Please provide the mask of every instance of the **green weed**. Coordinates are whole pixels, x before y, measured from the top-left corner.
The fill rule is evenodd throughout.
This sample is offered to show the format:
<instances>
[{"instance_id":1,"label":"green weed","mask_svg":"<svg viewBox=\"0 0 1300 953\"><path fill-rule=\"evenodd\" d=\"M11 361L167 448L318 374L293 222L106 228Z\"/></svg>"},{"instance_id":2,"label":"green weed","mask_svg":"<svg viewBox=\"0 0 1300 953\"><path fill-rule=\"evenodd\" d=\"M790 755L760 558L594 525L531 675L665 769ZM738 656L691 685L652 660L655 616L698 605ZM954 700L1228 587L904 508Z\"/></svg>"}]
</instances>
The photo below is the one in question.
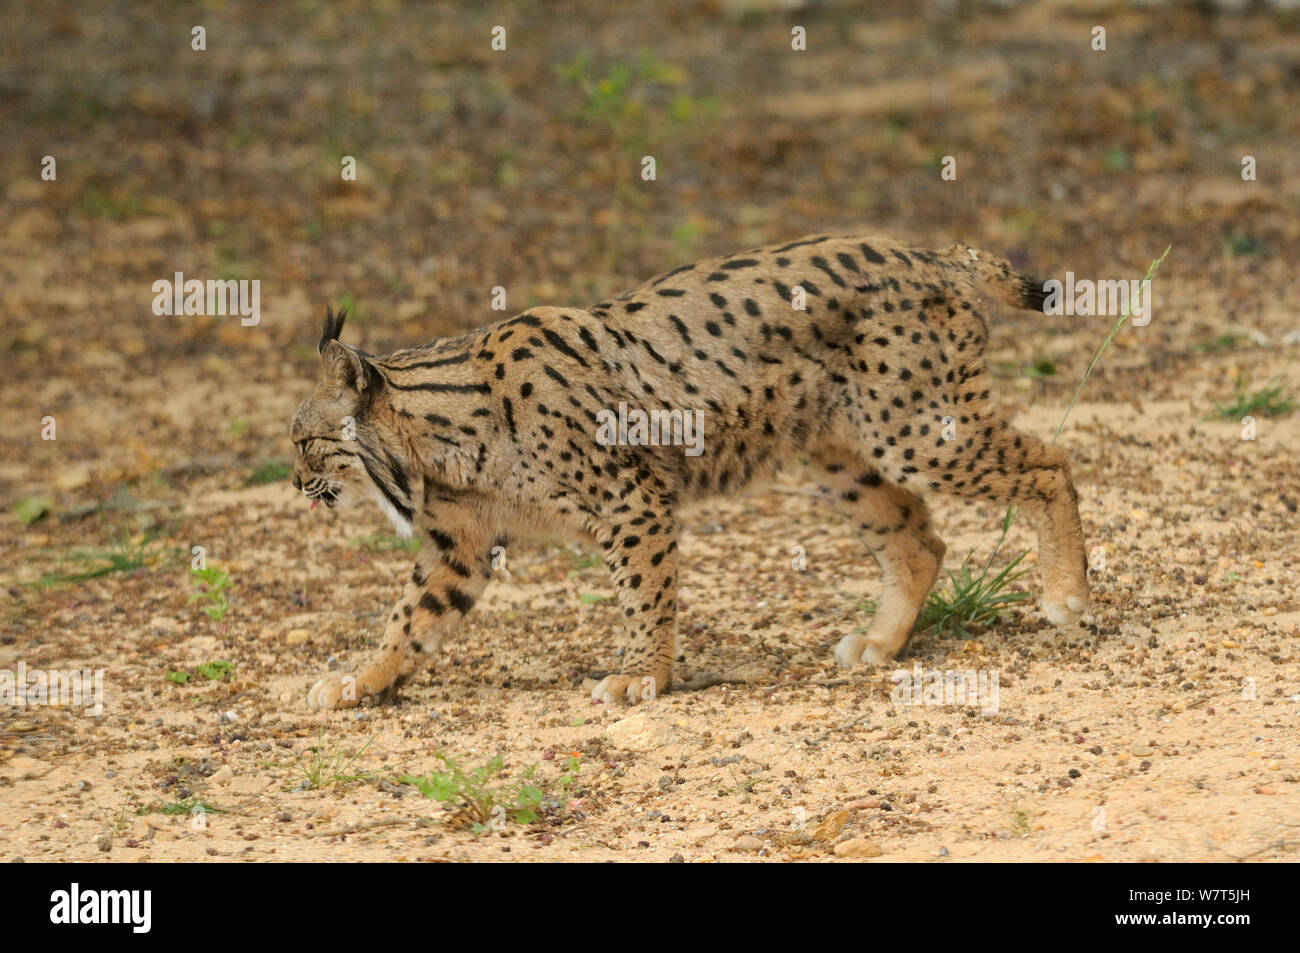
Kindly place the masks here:
<instances>
[{"instance_id":1,"label":"green weed","mask_svg":"<svg viewBox=\"0 0 1300 953\"><path fill-rule=\"evenodd\" d=\"M1002 534L989 557L977 574L970 567L971 553L956 571L946 570L947 586L930 591L916 627L924 631L931 630L941 637L952 635L961 638L972 638L971 628L995 624L1008 608L1029 598L1030 592L1010 588L1018 579L1028 573L1028 569L1017 569L1026 554L1022 553L997 572L992 573L992 564L1011 526L1013 514L1009 509L1003 519Z\"/></svg>"},{"instance_id":2,"label":"green weed","mask_svg":"<svg viewBox=\"0 0 1300 953\"><path fill-rule=\"evenodd\" d=\"M78 583L116 573L128 573L153 566L163 558L164 552L154 532L146 532L134 541L129 529L123 525L111 538L107 547L73 549L60 558L60 563L71 562L85 567L75 572L49 571L27 586L41 589L61 585Z\"/></svg>"},{"instance_id":3,"label":"green weed","mask_svg":"<svg viewBox=\"0 0 1300 953\"><path fill-rule=\"evenodd\" d=\"M246 481L245 486L260 485L279 482L287 479L292 472L291 464L281 461L268 461L258 466Z\"/></svg>"},{"instance_id":4,"label":"green weed","mask_svg":"<svg viewBox=\"0 0 1300 953\"><path fill-rule=\"evenodd\" d=\"M137 815L142 816L150 814L157 814L169 816L193 814L197 811L204 813L225 813L224 809L196 797L192 797L171 802L156 801L137 809Z\"/></svg>"},{"instance_id":5,"label":"green weed","mask_svg":"<svg viewBox=\"0 0 1300 953\"><path fill-rule=\"evenodd\" d=\"M1215 403L1215 414L1223 419L1240 420L1243 416L1260 414L1267 416L1275 416L1287 414L1294 410L1296 405L1290 398L1284 395L1285 383L1281 378L1275 377L1262 387L1252 391L1248 381L1239 370L1234 377L1234 392L1232 401L1224 404Z\"/></svg>"},{"instance_id":6,"label":"green weed","mask_svg":"<svg viewBox=\"0 0 1300 953\"><path fill-rule=\"evenodd\" d=\"M418 536L405 538L392 534L379 533L356 537L349 540L352 545L358 546L373 552L395 551L399 550L411 553L417 553L420 548L420 541Z\"/></svg>"},{"instance_id":7,"label":"green weed","mask_svg":"<svg viewBox=\"0 0 1300 953\"><path fill-rule=\"evenodd\" d=\"M181 670L168 672L165 676L167 680L180 685L188 684L191 678L197 675L209 681L222 680L225 676L234 674L235 668L233 664L225 661L215 661L198 665L193 672Z\"/></svg>"},{"instance_id":8,"label":"green weed","mask_svg":"<svg viewBox=\"0 0 1300 953\"><path fill-rule=\"evenodd\" d=\"M536 764L523 769L515 780L508 777L503 756L498 753L480 767L466 771L456 760L440 751L435 755L442 763L442 770L432 770L424 777L405 774L396 779L398 783L415 785L423 796L439 802L446 810L465 819L476 834L502 828L507 821L523 825L535 823L545 814L553 814L561 808L560 797L568 794L579 776L579 758L571 756L557 784L561 794L548 797L544 789L536 780Z\"/></svg>"},{"instance_id":9,"label":"green weed","mask_svg":"<svg viewBox=\"0 0 1300 953\"><path fill-rule=\"evenodd\" d=\"M233 586L228 573L214 567L208 567L201 569L191 568L191 585L194 590L186 603L205 602L200 608L208 618L215 621L223 618L228 610L229 603L226 591Z\"/></svg>"},{"instance_id":10,"label":"green weed","mask_svg":"<svg viewBox=\"0 0 1300 953\"><path fill-rule=\"evenodd\" d=\"M297 780L299 788L322 789L332 785L373 779L379 777L381 772L376 770L359 770L356 765L375 740L373 736L354 752L348 753L341 744L329 743L322 729L315 744L304 755L295 753L293 761L269 762L266 766L287 768Z\"/></svg>"}]
</instances>

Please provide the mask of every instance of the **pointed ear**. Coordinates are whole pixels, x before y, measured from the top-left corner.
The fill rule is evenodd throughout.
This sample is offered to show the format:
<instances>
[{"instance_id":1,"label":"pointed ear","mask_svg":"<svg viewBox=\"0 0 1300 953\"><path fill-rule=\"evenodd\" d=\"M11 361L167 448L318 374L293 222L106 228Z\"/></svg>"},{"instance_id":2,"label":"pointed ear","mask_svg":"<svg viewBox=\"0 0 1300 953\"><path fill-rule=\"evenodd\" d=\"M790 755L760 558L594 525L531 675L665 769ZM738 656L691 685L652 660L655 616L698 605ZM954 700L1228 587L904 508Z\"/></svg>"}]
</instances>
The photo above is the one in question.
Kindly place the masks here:
<instances>
[{"instance_id":1,"label":"pointed ear","mask_svg":"<svg viewBox=\"0 0 1300 953\"><path fill-rule=\"evenodd\" d=\"M340 310L337 315L333 314L331 307L327 305L322 334L318 346L318 354L323 356L326 345L331 341L336 341L340 336L347 314L346 308Z\"/></svg>"},{"instance_id":2,"label":"pointed ear","mask_svg":"<svg viewBox=\"0 0 1300 953\"><path fill-rule=\"evenodd\" d=\"M321 353L322 365L322 380L343 388L353 390L359 394L365 390L369 375L365 360L352 349L336 340L330 340L323 344Z\"/></svg>"}]
</instances>

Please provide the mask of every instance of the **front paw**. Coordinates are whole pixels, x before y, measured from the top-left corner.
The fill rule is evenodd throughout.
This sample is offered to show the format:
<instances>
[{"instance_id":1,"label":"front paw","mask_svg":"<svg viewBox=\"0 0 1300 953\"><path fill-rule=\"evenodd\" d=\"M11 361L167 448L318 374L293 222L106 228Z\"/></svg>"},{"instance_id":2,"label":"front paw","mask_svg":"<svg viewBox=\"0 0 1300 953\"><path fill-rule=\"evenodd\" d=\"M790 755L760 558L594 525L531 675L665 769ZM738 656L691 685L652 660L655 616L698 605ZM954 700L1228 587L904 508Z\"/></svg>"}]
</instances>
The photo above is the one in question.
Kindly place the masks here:
<instances>
[{"instance_id":1,"label":"front paw","mask_svg":"<svg viewBox=\"0 0 1300 953\"><path fill-rule=\"evenodd\" d=\"M895 657L898 649L891 651L883 644L869 640L868 635L863 633L850 633L842 638L835 648L834 654L837 662L844 668L853 668L860 664L879 665L887 663Z\"/></svg>"},{"instance_id":2,"label":"front paw","mask_svg":"<svg viewBox=\"0 0 1300 953\"><path fill-rule=\"evenodd\" d=\"M334 710L355 707L359 702L359 693L357 687L357 680L354 675L335 672L328 674L317 681L309 691L307 701L309 708L321 710Z\"/></svg>"},{"instance_id":3,"label":"front paw","mask_svg":"<svg viewBox=\"0 0 1300 953\"><path fill-rule=\"evenodd\" d=\"M610 704L619 703L631 705L653 700L667 685L667 679L649 675L618 674L607 676L594 687L591 694L592 702Z\"/></svg>"}]
</instances>

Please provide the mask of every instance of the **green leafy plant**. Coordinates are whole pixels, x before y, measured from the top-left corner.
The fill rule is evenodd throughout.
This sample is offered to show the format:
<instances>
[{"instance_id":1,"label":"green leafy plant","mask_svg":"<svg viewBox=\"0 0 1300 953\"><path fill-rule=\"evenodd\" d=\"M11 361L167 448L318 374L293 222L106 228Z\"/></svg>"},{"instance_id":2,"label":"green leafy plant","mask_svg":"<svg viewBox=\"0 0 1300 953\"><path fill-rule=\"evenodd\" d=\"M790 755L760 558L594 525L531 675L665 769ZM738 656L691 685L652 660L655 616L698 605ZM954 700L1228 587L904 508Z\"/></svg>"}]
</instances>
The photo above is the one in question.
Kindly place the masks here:
<instances>
[{"instance_id":1,"label":"green leafy plant","mask_svg":"<svg viewBox=\"0 0 1300 953\"><path fill-rule=\"evenodd\" d=\"M974 627L991 625L1000 619L1003 611L1029 598L1030 593L1022 589L1012 590L1012 585L1029 570L1018 568L1026 553L1021 553L996 573L992 571L992 564L1010 528L1014 515L1009 509L1003 519L1002 534L988 559L977 572L972 571L970 563L972 552L956 571L946 570L947 586L931 591L921 612L917 628L933 631L940 636L954 635L961 638L970 638Z\"/></svg>"},{"instance_id":2,"label":"green leafy plant","mask_svg":"<svg viewBox=\"0 0 1300 953\"><path fill-rule=\"evenodd\" d=\"M224 661L216 661L200 664L195 670L197 674L208 680L218 680L234 672L234 664Z\"/></svg>"},{"instance_id":3,"label":"green leafy plant","mask_svg":"<svg viewBox=\"0 0 1300 953\"><path fill-rule=\"evenodd\" d=\"M347 754L341 746L331 747L322 739L310 749L310 756L299 760L303 781L314 790L334 784L369 779L377 776L377 772L357 770L356 766L361 757L373 742L373 737L352 754Z\"/></svg>"},{"instance_id":4,"label":"green leafy plant","mask_svg":"<svg viewBox=\"0 0 1300 953\"><path fill-rule=\"evenodd\" d=\"M245 485L250 486L279 482L288 478L292 472L292 466L288 463L281 461L268 461L258 466L248 478Z\"/></svg>"},{"instance_id":5,"label":"green leafy plant","mask_svg":"<svg viewBox=\"0 0 1300 953\"><path fill-rule=\"evenodd\" d=\"M495 755L480 767L466 771L455 758L438 751L435 755L442 763L442 770L432 770L425 776L405 774L395 779L398 783L415 785L423 796L439 802L447 810L466 819L475 833L481 833L499 826L506 820L523 825L535 823L548 808L553 809L559 805L554 798L547 798L545 791L535 780L537 765L532 765L522 770L516 779L507 778L503 755ZM567 794L579 775L579 759L572 755L559 781L560 789Z\"/></svg>"},{"instance_id":6,"label":"green leafy plant","mask_svg":"<svg viewBox=\"0 0 1300 953\"><path fill-rule=\"evenodd\" d=\"M1050 358L1040 357L1035 360L1023 369L1023 376L1033 379L1041 379L1058 375L1058 370L1055 364Z\"/></svg>"},{"instance_id":7,"label":"green leafy plant","mask_svg":"<svg viewBox=\"0 0 1300 953\"><path fill-rule=\"evenodd\" d=\"M414 535L408 538L400 537L394 534L381 533L351 538L350 543L373 552L394 551L398 550L413 553L419 552L420 547L419 537Z\"/></svg>"},{"instance_id":8,"label":"green leafy plant","mask_svg":"<svg viewBox=\"0 0 1300 953\"><path fill-rule=\"evenodd\" d=\"M137 196L118 190L106 192L94 187L88 187L84 193L82 203L83 214L91 218L107 218L115 220L123 220L137 217L146 211L144 205Z\"/></svg>"},{"instance_id":9,"label":"green leafy plant","mask_svg":"<svg viewBox=\"0 0 1300 953\"><path fill-rule=\"evenodd\" d=\"M1289 413L1295 409L1295 403L1284 394L1285 382L1279 377L1273 378L1264 386L1252 391L1248 381L1241 371L1237 371L1234 380L1234 393L1232 402L1224 404L1215 403L1215 413L1223 419L1238 420L1243 416L1261 414L1265 416L1276 416Z\"/></svg>"},{"instance_id":10,"label":"green leafy plant","mask_svg":"<svg viewBox=\"0 0 1300 953\"><path fill-rule=\"evenodd\" d=\"M768 783L758 772L745 778L738 778L735 772L729 765L727 769L734 783L733 785L720 787L718 792L721 796L745 794L755 794L760 785Z\"/></svg>"},{"instance_id":11,"label":"green leafy plant","mask_svg":"<svg viewBox=\"0 0 1300 953\"><path fill-rule=\"evenodd\" d=\"M1224 239L1223 244L1224 249L1231 257L1243 257L1258 254L1263 250L1263 242L1255 235L1239 231L1234 231Z\"/></svg>"},{"instance_id":12,"label":"green leafy plant","mask_svg":"<svg viewBox=\"0 0 1300 953\"><path fill-rule=\"evenodd\" d=\"M666 110L652 109L668 92L684 84L687 75L681 68L662 61L645 51L633 62L612 64L604 76L596 76L589 53L582 51L572 61L559 67L559 74L578 90L582 98L576 117L580 123L607 127L616 143L628 154L639 153L653 137L656 129L666 123L679 133L700 125L716 117L719 110L717 100L712 97L696 97L679 91L671 93Z\"/></svg>"},{"instance_id":13,"label":"green leafy plant","mask_svg":"<svg viewBox=\"0 0 1300 953\"><path fill-rule=\"evenodd\" d=\"M380 770L359 770L357 766L361 758L374 742L373 736L354 752L348 753L342 745L330 742L322 729L318 736L316 744L310 747L305 755L295 753L293 761L265 762L265 766L288 769L300 788L321 789L336 784L375 779L381 775Z\"/></svg>"},{"instance_id":14,"label":"green leafy plant","mask_svg":"<svg viewBox=\"0 0 1300 953\"><path fill-rule=\"evenodd\" d=\"M191 678L197 675L209 681L221 680L226 676L234 673L235 667L232 663L224 661L214 661L197 665L193 672L181 670L168 672L165 676L167 680L180 685L188 684Z\"/></svg>"},{"instance_id":15,"label":"green leafy plant","mask_svg":"<svg viewBox=\"0 0 1300 953\"><path fill-rule=\"evenodd\" d=\"M215 621L223 618L230 607L226 591L233 585L227 573L214 567L206 567L202 569L191 568L191 583L194 590L186 603L207 602L199 608L207 617Z\"/></svg>"},{"instance_id":16,"label":"green leafy plant","mask_svg":"<svg viewBox=\"0 0 1300 953\"><path fill-rule=\"evenodd\" d=\"M223 281L247 279L248 269L236 247L228 245L220 245L216 250L215 256L218 279Z\"/></svg>"},{"instance_id":17,"label":"green leafy plant","mask_svg":"<svg viewBox=\"0 0 1300 953\"><path fill-rule=\"evenodd\" d=\"M1194 348L1196 351L1209 353L1235 350L1247 338L1243 335L1230 331L1219 334L1212 340L1198 343Z\"/></svg>"},{"instance_id":18,"label":"green leafy plant","mask_svg":"<svg viewBox=\"0 0 1300 953\"><path fill-rule=\"evenodd\" d=\"M692 218L674 224L670 233L672 245L672 254L675 261L685 262L694 260L699 257L699 247L705 231L700 221Z\"/></svg>"},{"instance_id":19,"label":"green leafy plant","mask_svg":"<svg viewBox=\"0 0 1300 953\"><path fill-rule=\"evenodd\" d=\"M49 497L41 496L28 496L20 499L13 504L12 511L17 519L25 525L31 525L46 516L53 509L53 502Z\"/></svg>"},{"instance_id":20,"label":"green leafy plant","mask_svg":"<svg viewBox=\"0 0 1300 953\"><path fill-rule=\"evenodd\" d=\"M368 316L361 308L351 293L344 293L339 300L339 306L336 310L339 312L346 311L348 316L348 320L354 324L358 322L362 322L366 320Z\"/></svg>"},{"instance_id":21,"label":"green leafy plant","mask_svg":"<svg viewBox=\"0 0 1300 953\"><path fill-rule=\"evenodd\" d=\"M191 814L197 811L204 813L225 813L224 809L196 797L192 797L170 802L155 801L137 809L137 815L157 814L170 816Z\"/></svg>"},{"instance_id":22,"label":"green leafy plant","mask_svg":"<svg viewBox=\"0 0 1300 953\"><path fill-rule=\"evenodd\" d=\"M45 573L36 581L27 585L38 588L81 582L115 573L128 573L153 566L164 554L162 548L157 542L156 533L151 531L141 534L139 539L133 539L129 527L123 526L110 539L108 547L73 549L61 557L60 562L78 563L86 568L73 572L54 571Z\"/></svg>"},{"instance_id":23,"label":"green leafy plant","mask_svg":"<svg viewBox=\"0 0 1300 953\"><path fill-rule=\"evenodd\" d=\"M570 755L567 760L565 768L560 777L559 784L563 791L568 792L576 782L580 773L580 758L576 755Z\"/></svg>"},{"instance_id":24,"label":"green leafy plant","mask_svg":"<svg viewBox=\"0 0 1300 953\"><path fill-rule=\"evenodd\" d=\"M1032 830L1029 813L1016 802L1010 809L1010 824L1012 836L1020 837L1027 836Z\"/></svg>"}]
</instances>

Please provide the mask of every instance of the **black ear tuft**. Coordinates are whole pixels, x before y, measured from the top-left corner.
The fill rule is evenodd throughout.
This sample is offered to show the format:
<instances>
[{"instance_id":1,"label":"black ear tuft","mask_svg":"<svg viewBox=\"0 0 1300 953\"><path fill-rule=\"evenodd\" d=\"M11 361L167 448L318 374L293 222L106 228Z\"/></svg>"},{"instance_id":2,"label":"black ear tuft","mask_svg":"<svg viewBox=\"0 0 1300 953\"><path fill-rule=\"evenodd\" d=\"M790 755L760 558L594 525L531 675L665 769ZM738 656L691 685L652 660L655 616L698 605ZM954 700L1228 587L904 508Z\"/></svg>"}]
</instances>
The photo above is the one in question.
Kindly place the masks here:
<instances>
[{"instance_id":1,"label":"black ear tuft","mask_svg":"<svg viewBox=\"0 0 1300 953\"><path fill-rule=\"evenodd\" d=\"M341 309L337 315L334 314L331 307L327 305L321 338L318 344L318 354L322 353L328 342L339 339L347 314L347 308Z\"/></svg>"}]
</instances>

